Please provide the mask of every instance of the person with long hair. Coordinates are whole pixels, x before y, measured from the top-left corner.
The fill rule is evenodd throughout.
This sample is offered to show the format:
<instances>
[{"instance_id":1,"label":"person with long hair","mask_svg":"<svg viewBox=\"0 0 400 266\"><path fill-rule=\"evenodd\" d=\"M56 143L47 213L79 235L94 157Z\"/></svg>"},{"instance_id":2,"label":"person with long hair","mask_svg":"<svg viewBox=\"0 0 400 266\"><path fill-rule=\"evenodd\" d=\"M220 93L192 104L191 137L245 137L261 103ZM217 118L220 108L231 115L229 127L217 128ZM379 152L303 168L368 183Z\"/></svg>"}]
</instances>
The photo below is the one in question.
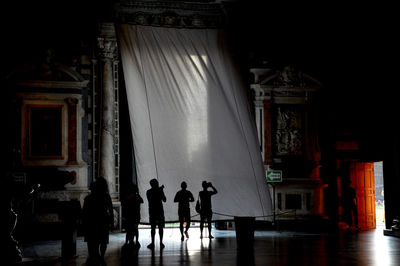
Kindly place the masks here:
<instances>
[{"instance_id":1,"label":"person with long hair","mask_svg":"<svg viewBox=\"0 0 400 266\"><path fill-rule=\"evenodd\" d=\"M135 244L138 249L140 247L139 238L139 233L138 226L140 222L140 206L143 202L142 198L139 194L137 185L131 183L128 188L128 193L125 200L126 208L126 244L134 244L134 239L136 236L136 240Z\"/></svg>"},{"instance_id":2,"label":"person with long hair","mask_svg":"<svg viewBox=\"0 0 400 266\"><path fill-rule=\"evenodd\" d=\"M95 182L92 183L90 187L91 193L85 197L84 202L82 216L82 220L84 232L84 241L87 242L88 250L88 264L93 264L104 263L104 258L109 240L109 232L112 227L114 222L112 201L108 191L108 185L106 180L102 177L98 177Z\"/></svg>"}]
</instances>

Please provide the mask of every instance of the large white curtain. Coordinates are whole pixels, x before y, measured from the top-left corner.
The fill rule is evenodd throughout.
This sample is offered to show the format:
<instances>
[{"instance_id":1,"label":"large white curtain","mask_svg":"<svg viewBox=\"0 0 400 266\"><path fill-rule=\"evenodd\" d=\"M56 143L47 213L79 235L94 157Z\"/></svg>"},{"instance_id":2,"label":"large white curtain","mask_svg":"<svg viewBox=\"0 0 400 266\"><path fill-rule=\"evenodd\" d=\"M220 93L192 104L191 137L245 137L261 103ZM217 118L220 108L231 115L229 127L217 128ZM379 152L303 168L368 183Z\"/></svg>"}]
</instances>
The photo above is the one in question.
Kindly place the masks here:
<instances>
[{"instance_id":1,"label":"large white curtain","mask_svg":"<svg viewBox=\"0 0 400 266\"><path fill-rule=\"evenodd\" d=\"M142 222L148 222L148 214L146 192L150 187L149 182L152 178L158 178L160 185L164 183L167 201L164 205L166 221L177 221L178 204L173 202L174 196L179 189L182 181L186 181L196 200L203 180L210 182L216 187L219 193L212 197L212 202L215 220L230 219L234 216L266 216L271 214L271 201L265 178L264 170L254 124L252 120L246 92L231 59L221 30L211 29L182 29L127 25L118 25L118 35L132 128L139 190L145 202L141 208ZM192 203L191 214L196 214ZM197 215L194 220L199 219Z\"/></svg>"}]
</instances>

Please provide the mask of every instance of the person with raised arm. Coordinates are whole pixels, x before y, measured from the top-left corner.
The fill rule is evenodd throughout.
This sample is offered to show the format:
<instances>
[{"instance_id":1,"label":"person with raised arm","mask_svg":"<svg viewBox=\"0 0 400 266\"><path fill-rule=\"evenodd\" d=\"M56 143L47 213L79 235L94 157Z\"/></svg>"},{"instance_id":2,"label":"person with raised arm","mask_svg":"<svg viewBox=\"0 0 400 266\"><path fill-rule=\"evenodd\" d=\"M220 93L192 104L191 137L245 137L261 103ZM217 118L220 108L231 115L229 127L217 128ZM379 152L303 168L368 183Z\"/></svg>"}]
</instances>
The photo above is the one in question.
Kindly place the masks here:
<instances>
[{"instance_id":1,"label":"person with raised arm","mask_svg":"<svg viewBox=\"0 0 400 266\"><path fill-rule=\"evenodd\" d=\"M160 249L163 249L165 246L162 241L163 241L163 229L165 226L165 219L164 215L163 202L166 202L166 197L164 193L164 185L160 186L157 179L151 179L150 182L151 187L146 193L148 201L149 213L149 220L151 227L151 243L147 247L150 249L154 249L155 237L155 230L158 225L160 241Z\"/></svg>"},{"instance_id":2,"label":"person with raised arm","mask_svg":"<svg viewBox=\"0 0 400 266\"><path fill-rule=\"evenodd\" d=\"M207 222L208 226L209 237L210 239L214 238L211 233L211 224L213 212L212 211L211 196L215 195L218 192L211 182L203 181L202 184L203 190L199 192L200 204L200 210L201 208L200 215L200 238L203 238L203 232L204 222ZM206 190L210 187L212 190L210 191Z\"/></svg>"}]
</instances>

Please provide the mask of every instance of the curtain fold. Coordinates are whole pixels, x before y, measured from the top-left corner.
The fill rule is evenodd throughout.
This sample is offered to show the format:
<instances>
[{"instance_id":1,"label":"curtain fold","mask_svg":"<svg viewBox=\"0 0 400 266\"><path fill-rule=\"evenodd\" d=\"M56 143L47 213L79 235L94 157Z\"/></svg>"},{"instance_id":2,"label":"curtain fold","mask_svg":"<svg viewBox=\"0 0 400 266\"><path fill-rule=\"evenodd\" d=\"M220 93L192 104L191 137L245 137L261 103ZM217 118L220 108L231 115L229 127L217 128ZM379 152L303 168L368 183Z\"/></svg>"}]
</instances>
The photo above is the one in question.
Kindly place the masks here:
<instances>
[{"instance_id":1,"label":"curtain fold","mask_svg":"<svg viewBox=\"0 0 400 266\"><path fill-rule=\"evenodd\" d=\"M215 29L182 29L129 25L122 24L117 26L120 49L125 80L135 153L139 190L143 198L150 187L149 182L152 178L157 178L160 184L164 184L167 201L164 205L166 221L178 221L178 205L172 201L182 181L186 181L191 192L197 197L203 180L213 183L219 193L212 197L214 220L233 219L233 216L267 216L271 214L271 200L265 179L265 175L254 123L251 114L244 86L229 54L222 31ZM141 211L143 222L148 222L147 199ZM194 202L191 206L192 215L195 215ZM193 220L199 220L197 215Z\"/></svg>"}]
</instances>

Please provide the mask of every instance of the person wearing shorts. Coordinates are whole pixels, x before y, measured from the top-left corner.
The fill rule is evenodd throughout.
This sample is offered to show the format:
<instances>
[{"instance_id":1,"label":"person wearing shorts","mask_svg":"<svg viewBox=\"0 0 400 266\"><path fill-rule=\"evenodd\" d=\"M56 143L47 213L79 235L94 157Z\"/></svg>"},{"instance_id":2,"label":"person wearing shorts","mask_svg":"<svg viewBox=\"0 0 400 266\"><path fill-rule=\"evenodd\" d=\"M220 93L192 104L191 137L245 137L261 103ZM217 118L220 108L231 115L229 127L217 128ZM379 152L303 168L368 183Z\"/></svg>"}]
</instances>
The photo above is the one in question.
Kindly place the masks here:
<instances>
[{"instance_id":1,"label":"person wearing shorts","mask_svg":"<svg viewBox=\"0 0 400 266\"><path fill-rule=\"evenodd\" d=\"M176 193L174 200L174 202L178 202L178 214L180 226L181 238L182 242L184 239L184 233L188 239L189 238L188 229L189 231L191 221L190 208L189 202L193 202L194 200L193 194L189 191L187 189L187 183L183 181L181 184L181 190ZM184 229L184 224L186 222L185 232Z\"/></svg>"},{"instance_id":2,"label":"person wearing shorts","mask_svg":"<svg viewBox=\"0 0 400 266\"><path fill-rule=\"evenodd\" d=\"M203 231L204 223L207 222L208 226L209 237L210 239L214 238L211 233L211 229L212 213L211 196L217 194L217 190L216 189L210 182L203 181L202 184L203 190L199 192L200 203L201 207L200 218L200 238L203 238ZM209 186L212 190L213 191L208 191L207 189Z\"/></svg>"},{"instance_id":3,"label":"person wearing shorts","mask_svg":"<svg viewBox=\"0 0 400 266\"><path fill-rule=\"evenodd\" d=\"M147 247L150 249L154 249L155 231L156 227L158 226L160 241L160 249L163 249L165 246L162 241L163 241L163 229L165 226L165 219L164 215L163 202L166 202L166 197L164 193L164 185L160 186L157 179L153 179L150 181L151 189L147 190L146 195L148 200L149 214L149 220L151 227L151 243Z\"/></svg>"}]
</instances>

